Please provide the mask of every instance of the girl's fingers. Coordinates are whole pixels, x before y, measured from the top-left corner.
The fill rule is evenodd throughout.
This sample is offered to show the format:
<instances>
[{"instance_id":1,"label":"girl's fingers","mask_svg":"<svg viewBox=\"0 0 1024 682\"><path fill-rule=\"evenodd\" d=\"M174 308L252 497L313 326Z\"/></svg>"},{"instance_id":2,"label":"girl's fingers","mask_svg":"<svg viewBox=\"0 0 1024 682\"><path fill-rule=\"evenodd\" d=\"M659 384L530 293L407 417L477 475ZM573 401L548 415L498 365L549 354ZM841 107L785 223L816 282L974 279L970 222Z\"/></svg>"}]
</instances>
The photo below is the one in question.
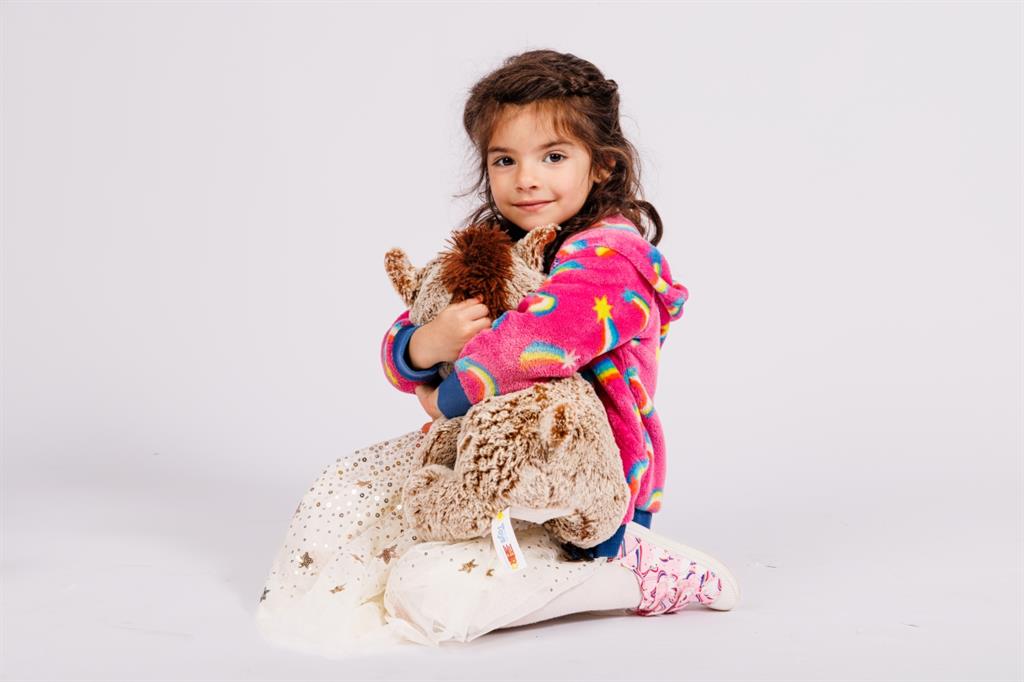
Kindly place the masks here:
<instances>
[{"instance_id":1,"label":"girl's fingers","mask_svg":"<svg viewBox=\"0 0 1024 682\"><path fill-rule=\"evenodd\" d=\"M489 311L487 306L481 303L482 304L476 304L466 310L466 314L470 320L475 321L488 315Z\"/></svg>"}]
</instances>

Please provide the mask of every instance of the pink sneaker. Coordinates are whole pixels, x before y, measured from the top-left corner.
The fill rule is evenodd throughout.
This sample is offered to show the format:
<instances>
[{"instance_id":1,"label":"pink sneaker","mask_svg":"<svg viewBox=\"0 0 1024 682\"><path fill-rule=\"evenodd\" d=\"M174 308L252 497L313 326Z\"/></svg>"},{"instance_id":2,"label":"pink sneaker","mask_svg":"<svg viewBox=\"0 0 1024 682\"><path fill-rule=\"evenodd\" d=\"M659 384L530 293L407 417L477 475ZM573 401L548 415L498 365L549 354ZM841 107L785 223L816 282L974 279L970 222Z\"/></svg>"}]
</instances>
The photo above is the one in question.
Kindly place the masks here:
<instances>
[{"instance_id":1,"label":"pink sneaker","mask_svg":"<svg viewBox=\"0 0 1024 682\"><path fill-rule=\"evenodd\" d=\"M620 555L611 559L632 570L638 581L641 592L641 601L634 611L639 615L650 616L676 612L695 602L716 610L731 610L739 599L738 583L733 575L721 562L706 554L657 535L645 527L631 522L627 526Z\"/></svg>"}]
</instances>

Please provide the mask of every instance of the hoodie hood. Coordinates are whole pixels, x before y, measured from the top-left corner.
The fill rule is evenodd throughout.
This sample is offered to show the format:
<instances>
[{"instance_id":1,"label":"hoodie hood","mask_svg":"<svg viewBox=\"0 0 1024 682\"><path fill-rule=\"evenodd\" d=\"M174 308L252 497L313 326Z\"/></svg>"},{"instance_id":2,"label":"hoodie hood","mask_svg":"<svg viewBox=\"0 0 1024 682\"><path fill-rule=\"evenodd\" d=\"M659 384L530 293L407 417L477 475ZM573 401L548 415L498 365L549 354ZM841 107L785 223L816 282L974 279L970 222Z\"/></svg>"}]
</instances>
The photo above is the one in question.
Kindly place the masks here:
<instances>
[{"instance_id":1,"label":"hoodie hood","mask_svg":"<svg viewBox=\"0 0 1024 682\"><path fill-rule=\"evenodd\" d=\"M669 323L682 317L684 305L688 297L688 291L684 285L673 280L668 263L661 251L644 239L634 224L622 215L618 214L608 217L574 236L577 241L585 240L586 244L598 250L605 248L610 249L626 258L652 286L658 296L658 303L663 329Z\"/></svg>"}]
</instances>

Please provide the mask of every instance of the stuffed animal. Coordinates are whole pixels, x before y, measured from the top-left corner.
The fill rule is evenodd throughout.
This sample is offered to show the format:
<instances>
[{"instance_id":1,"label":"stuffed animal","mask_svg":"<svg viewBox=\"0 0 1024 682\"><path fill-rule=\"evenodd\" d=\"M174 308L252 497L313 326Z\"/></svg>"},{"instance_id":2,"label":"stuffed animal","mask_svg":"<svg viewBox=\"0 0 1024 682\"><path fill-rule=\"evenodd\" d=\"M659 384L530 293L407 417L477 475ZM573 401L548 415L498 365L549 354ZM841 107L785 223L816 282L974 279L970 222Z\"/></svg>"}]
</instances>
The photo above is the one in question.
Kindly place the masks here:
<instances>
[{"instance_id":1,"label":"stuffed animal","mask_svg":"<svg viewBox=\"0 0 1024 682\"><path fill-rule=\"evenodd\" d=\"M404 485L402 504L407 522L426 540L466 540L486 535L498 511L511 507L513 516L542 523L554 539L583 548L593 547L614 534L623 521L630 496L619 454L604 408L592 385L577 373L569 377L552 379L515 392L488 397L472 406L463 417L436 420L427 432L418 453L422 468L412 473ZM386 270L395 289L410 308L409 319L415 324L424 325L450 304L478 295L487 307L496 326L499 317L544 283L544 247L554 239L560 226L553 224L535 228L515 244L498 226L480 224L453 233L450 247L417 270L400 248L386 253ZM442 379L454 370L450 362L439 368Z\"/></svg>"}]
</instances>

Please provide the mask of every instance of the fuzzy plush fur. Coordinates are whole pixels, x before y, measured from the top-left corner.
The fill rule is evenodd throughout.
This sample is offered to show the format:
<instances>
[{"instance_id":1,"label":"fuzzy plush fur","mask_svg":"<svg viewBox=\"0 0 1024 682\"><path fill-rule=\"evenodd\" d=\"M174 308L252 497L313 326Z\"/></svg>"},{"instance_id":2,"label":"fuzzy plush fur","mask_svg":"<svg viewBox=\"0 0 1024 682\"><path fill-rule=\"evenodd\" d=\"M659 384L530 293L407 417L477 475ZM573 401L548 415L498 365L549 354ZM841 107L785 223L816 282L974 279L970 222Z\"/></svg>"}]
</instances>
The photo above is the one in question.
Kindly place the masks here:
<instances>
[{"instance_id":1,"label":"fuzzy plush fur","mask_svg":"<svg viewBox=\"0 0 1024 682\"><path fill-rule=\"evenodd\" d=\"M587 549L612 536L622 522L630 497L618 451L603 405L591 385L579 375L547 381L516 392L489 397L472 406L464 417L435 420L418 451L423 468L411 475L403 487L403 508L408 522L427 540L464 540L488 534L492 517L505 507L573 509L572 513L543 523L554 538ZM560 227L552 224L534 229L514 245L506 234L494 226L472 226L454 234L449 248L417 270L402 251L394 248L386 254L386 270L397 292L410 308L409 318L417 325L426 324L450 303L480 295L494 320L544 283L543 251ZM440 369L443 378L453 370L448 363Z\"/></svg>"}]
</instances>

